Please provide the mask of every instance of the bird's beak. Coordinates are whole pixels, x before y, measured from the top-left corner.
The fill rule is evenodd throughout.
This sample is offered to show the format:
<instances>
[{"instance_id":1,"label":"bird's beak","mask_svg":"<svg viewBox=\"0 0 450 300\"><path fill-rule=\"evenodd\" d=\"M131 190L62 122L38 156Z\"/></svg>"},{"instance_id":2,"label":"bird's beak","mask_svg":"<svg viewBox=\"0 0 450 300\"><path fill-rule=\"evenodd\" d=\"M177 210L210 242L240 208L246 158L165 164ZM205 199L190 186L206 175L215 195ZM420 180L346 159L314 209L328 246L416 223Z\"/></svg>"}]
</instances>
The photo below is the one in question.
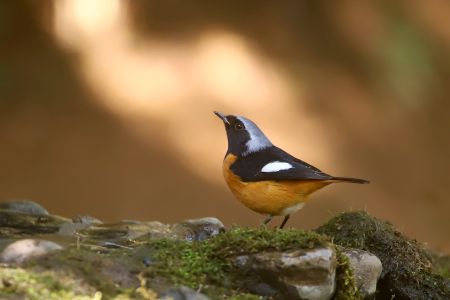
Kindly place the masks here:
<instances>
[{"instance_id":1,"label":"bird's beak","mask_svg":"<svg viewBox=\"0 0 450 300\"><path fill-rule=\"evenodd\" d=\"M222 119L223 122L229 125L230 125L230 124L225 115L219 112L215 111L214 110L214 114L218 116L221 120Z\"/></svg>"}]
</instances>

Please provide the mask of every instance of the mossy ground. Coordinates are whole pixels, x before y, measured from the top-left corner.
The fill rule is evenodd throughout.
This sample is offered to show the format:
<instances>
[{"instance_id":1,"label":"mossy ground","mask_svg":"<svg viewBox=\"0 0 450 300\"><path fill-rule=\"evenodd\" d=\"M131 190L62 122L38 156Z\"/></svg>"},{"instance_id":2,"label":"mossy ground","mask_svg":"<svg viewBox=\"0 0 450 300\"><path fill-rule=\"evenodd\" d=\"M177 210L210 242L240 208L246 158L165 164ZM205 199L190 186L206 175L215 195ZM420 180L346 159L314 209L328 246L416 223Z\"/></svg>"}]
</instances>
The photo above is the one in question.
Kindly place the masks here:
<instances>
[{"instance_id":1,"label":"mossy ground","mask_svg":"<svg viewBox=\"0 0 450 300\"><path fill-rule=\"evenodd\" d=\"M289 229L285 230L260 228L256 229L234 227L228 231L205 241L192 243L161 240L148 243L143 247L149 247L154 250L153 260L157 262L153 267L156 275L168 278L171 282L188 286L195 289L202 288L208 294L217 298L238 297L234 295L240 292L239 287L236 283L240 275L237 270L233 269L230 259L239 255L256 253L265 250L286 250L296 248L312 248L329 244L326 238L316 233ZM245 298L233 298L236 299L246 299L251 296L246 294Z\"/></svg>"},{"instance_id":2,"label":"mossy ground","mask_svg":"<svg viewBox=\"0 0 450 300\"><path fill-rule=\"evenodd\" d=\"M176 285L184 285L203 292L213 299L253 300L263 298L245 291L238 283L241 275L231 262L233 258L240 255L256 253L261 251L286 250L298 248L311 248L328 245L336 248L338 262L337 271L337 291L333 299L360 299L349 263L340 246L370 251L379 257L383 264L383 277L379 283L378 298L389 297L416 299L449 299L450 293L448 283L441 275L448 275L449 258L432 256L422 245L403 236L390 224L370 216L364 212L352 212L338 215L320 228L316 232L291 229L246 228L234 227L227 231L207 240L199 242L192 242L169 239L156 239L132 241L127 242L127 248L108 249L103 247L81 244L80 248L74 246L30 262L17 269L4 267L0 268L0 297L6 298L18 295L31 299L156 299L156 294ZM438 262L433 266L432 260Z\"/></svg>"},{"instance_id":3,"label":"mossy ground","mask_svg":"<svg viewBox=\"0 0 450 300\"><path fill-rule=\"evenodd\" d=\"M60 300L64 299L83 300L99 300L104 298L101 292L86 285L80 285L80 281L73 277L56 273L51 271L43 272L38 272L30 270L26 270L21 268L12 268L2 267L0 270L0 299L22 299L39 300L43 299L50 300ZM119 293L110 299L120 300L130 299L129 293Z\"/></svg>"},{"instance_id":4,"label":"mossy ground","mask_svg":"<svg viewBox=\"0 0 450 300\"><path fill-rule=\"evenodd\" d=\"M210 239L200 242L177 241L164 239L136 242L131 249L100 249L83 246L79 249L75 247L60 251L25 264L24 269L0 269L0 278L9 273L10 278L7 288L0 295L25 295L31 299L155 299L155 293L175 285L183 285L202 291L213 299L254 300L263 298L242 290L236 282L240 275L232 266L230 259L238 255L255 253L265 250L285 250L297 248L312 248L330 244L326 237L316 233L291 229L284 230L261 228L255 229L235 227ZM357 294L348 264L344 257L338 255L339 260L338 273L338 291L336 299L357 299Z\"/></svg>"},{"instance_id":5,"label":"mossy ground","mask_svg":"<svg viewBox=\"0 0 450 300\"><path fill-rule=\"evenodd\" d=\"M433 263L433 268L434 272L450 280L450 256L442 254L436 253L432 253L431 255Z\"/></svg>"},{"instance_id":6,"label":"mossy ground","mask_svg":"<svg viewBox=\"0 0 450 300\"><path fill-rule=\"evenodd\" d=\"M380 299L392 297L411 299L450 299L449 285L443 277L433 271L431 257L428 251L419 243L404 236L389 223L377 219L362 211L340 214L321 227L317 231L332 238L333 242L344 247L366 250L374 254L381 260L383 267L382 278L378 285Z\"/></svg>"},{"instance_id":7,"label":"mossy ground","mask_svg":"<svg viewBox=\"0 0 450 300\"><path fill-rule=\"evenodd\" d=\"M343 248L336 246L337 261L338 263L336 271L336 292L334 296L335 300L360 299L362 298L356 286L355 280L352 268L351 269L349 259L343 252Z\"/></svg>"}]
</instances>

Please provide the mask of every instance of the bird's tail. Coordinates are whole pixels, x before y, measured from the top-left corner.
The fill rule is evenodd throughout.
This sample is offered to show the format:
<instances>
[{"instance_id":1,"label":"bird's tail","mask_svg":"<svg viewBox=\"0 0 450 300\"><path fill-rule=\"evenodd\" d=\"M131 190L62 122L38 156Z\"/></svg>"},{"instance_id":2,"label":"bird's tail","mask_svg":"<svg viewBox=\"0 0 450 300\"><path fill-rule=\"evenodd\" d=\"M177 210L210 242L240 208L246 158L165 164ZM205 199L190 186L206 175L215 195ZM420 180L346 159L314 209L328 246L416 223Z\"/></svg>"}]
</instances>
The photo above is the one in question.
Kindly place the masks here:
<instances>
[{"instance_id":1,"label":"bird's tail","mask_svg":"<svg viewBox=\"0 0 450 300\"><path fill-rule=\"evenodd\" d=\"M370 181L362 179L355 178L341 177L333 177L333 181L334 180L342 182L345 182L361 184L366 184L370 183Z\"/></svg>"}]
</instances>

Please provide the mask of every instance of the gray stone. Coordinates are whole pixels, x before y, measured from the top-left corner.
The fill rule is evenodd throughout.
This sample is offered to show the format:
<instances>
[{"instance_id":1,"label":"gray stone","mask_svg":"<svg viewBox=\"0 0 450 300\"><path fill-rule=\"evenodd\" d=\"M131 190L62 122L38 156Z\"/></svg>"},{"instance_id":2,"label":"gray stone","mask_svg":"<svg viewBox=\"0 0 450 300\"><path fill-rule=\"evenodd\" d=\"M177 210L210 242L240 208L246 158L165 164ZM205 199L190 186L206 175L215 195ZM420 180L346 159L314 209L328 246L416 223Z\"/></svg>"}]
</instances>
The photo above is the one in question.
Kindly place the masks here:
<instances>
[{"instance_id":1,"label":"gray stone","mask_svg":"<svg viewBox=\"0 0 450 300\"><path fill-rule=\"evenodd\" d=\"M162 223L158 221L152 221L144 223L150 228L150 229L147 235L143 236L147 239L149 238L151 239L168 238L172 238L172 235L171 226L167 224Z\"/></svg>"},{"instance_id":2,"label":"gray stone","mask_svg":"<svg viewBox=\"0 0 450 300\"><path fill-rule=\"evenodd\" d=\"M77 230L77 232L81 238L82 242L96 244L104 244L105 242L118 244L121 245L126 245L131 241L138 240L146 240L156 238L172 238L172 234L170 229L170 225L163 224L159 222L139 222L121 221L121 222L105 224L92 225L85 229Z\"/></svg>"},{"instance_id":3,"label":"gray stone","mask_svg":"<svg viewBox=\"0 0 450 300\"><path fill-rule=\"evenodd\" d=\"M164 300L209 300L210 298L192 289L182 286L183 287L174 288L167 291L161 294L160 298Z\"/></svg>"},{"instance_id":4,"label":"gray stone","mask_svg":"<svg viewBox=\"0 0 450 300\"><path fill-rule=\"evenodd\" d=\"M175 237L189 241L201 241L207 239L220 233L225 231L224 225L219 219L211 217L206 217L204 218L187 220L173 225L172 230Z\"/></svg>"},{"instance_id":5,"label":"gray stone","mask_svg":"<svg viewBox=\"0 0 450 300\"><path fill-rule=\"evenodd\" d=\"M68 222L64 224L60 227L58 232L60 235L67 236L71 236L76 234L80 231L88 228L91 226L103 224L103 222L93 217L89 216L80 216L80 215L73 218L72 217L72 222Z\"/></svg>"},{"instance_id":6,"label":"gray stone","mask_svg":"<svg viewBox=\"0 0 450 300\"><path fill-rule=\"evenodd\" d=\"M244 287L255 293L265 296L283 299L295 299L326 300L331 298L335 290L336 255L332 248L317 248L315 249L299 249L281 252L276 251L270 252L261 252L256 254L237 256L234 261L234 264L243 271L244 274L248 274L248 280L244 283Z\"/></svg>"},{"instance_id":7,"label":"gray stone","mask_svg":"<svg viewBox=\"0 0 450 300\"><path fill-rule=\"evenodd\" d=\"M353 270L355 278L356 284L360 292L363 297L367 297L372 295L376 292L377 282L382 272L382 264L379 258L369 252L361 250L351 249L353 250L345 250L344 253L349 259L350 266Z\"/></svg>"},{"instance_id":8,"label":"gray stone","mask_svg":"<svg viewBox=\"0 0 450 300\"><path fill-rule=\"evenodd\" d=\"M38 203L28 200L20 199L16 199L18 200L12 200L5 202L1 202L0 205L0 209L10 210L25 213L37 215L48 215L48 211Z\"/></svg>"},{"instance_id":9,"label":"gray stone","mask_svg":"<svg viewBox=\"0 0 450 300\"><path fill-rule=\"evenodd\" d=\"M72 219L73 222L76 223L82 224L93 225L103 224L103 222L96 218L86 215L78 215L73 218Z\"/></svg>"},{"instance_id":10,"label":"gray stone","mask_svg":"<svg viewBox=\"0 0 450 300\"><path fill-rule=\"evenodd\" d=\"M79 231L87 228L91 225L86 224L78 223L67 222L67 223L61 225L57 233L63 236L72 236L74 235Z\"/></svg>"},{"instance_id":11,"label":"gray stone","mask_svg":"<svg viewBox=\"0 0 450 300\"><path fill-rule=\"evenodd\" d=\"M15 237L13 238L29 236L40 234L56 233L62 225L68 222L71 223L71 220L62 217L51 215L30 214L8 209L0 209L0 235L3 237Z\"/></svg>"},{"instance_id":12,"label":"gray stone","mask_svg":"<svg viewBox=\"0 0 450 300\"><path fill-rule=\"evenodd\" d=\"M62 246L54 242L45 240L33 239L22 239L14 242L8 245L0 254L0 262L7 263L20 264L28 259L38 257L46 254L53 251L62 249Z\"/></svg>"}]
</instances>

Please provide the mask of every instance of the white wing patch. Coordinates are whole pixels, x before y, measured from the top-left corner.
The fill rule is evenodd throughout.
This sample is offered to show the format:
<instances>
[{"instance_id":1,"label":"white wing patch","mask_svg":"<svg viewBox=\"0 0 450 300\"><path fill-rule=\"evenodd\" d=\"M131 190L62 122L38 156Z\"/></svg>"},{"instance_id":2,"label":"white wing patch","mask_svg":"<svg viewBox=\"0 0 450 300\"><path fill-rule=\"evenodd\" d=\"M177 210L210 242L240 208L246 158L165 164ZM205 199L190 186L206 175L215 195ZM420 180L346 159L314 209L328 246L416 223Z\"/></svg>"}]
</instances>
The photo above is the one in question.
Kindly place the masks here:
<instances>
[{"instance_id":1,"label":"white wing patch","mask_svg":"<svg viewBox=\"0 0 450 300\"><path fill-rule=\"evenodd\" d=\"M290 164L286 162L277 161L273 161L265 165L261 170L261 172L268 173L272 172L276 172L293 168L294 167Z\"/></svg>"}]
</instances>

